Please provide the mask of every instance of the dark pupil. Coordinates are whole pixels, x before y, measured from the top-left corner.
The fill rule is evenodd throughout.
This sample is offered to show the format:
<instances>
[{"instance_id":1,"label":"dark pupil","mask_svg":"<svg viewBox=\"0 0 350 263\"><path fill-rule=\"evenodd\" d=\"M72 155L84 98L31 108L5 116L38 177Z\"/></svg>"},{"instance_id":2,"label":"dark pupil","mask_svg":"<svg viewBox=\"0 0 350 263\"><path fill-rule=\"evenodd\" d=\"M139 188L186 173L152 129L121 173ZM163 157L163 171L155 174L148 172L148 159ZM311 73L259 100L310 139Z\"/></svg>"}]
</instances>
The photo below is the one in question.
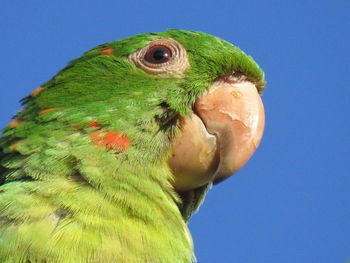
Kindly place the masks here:
<instances>
[{"instance_id":1,"label":"dark pupil","mask_svg":"<svg viewBox=\"0 0 350 263\"><path fill-rule=\"evenodd\" d=\"M166 62L170 57L169 51L164 48L158 48L153 51L151 56L153 61L156 63L159 63Z\"/></svg>"}]
</instances>

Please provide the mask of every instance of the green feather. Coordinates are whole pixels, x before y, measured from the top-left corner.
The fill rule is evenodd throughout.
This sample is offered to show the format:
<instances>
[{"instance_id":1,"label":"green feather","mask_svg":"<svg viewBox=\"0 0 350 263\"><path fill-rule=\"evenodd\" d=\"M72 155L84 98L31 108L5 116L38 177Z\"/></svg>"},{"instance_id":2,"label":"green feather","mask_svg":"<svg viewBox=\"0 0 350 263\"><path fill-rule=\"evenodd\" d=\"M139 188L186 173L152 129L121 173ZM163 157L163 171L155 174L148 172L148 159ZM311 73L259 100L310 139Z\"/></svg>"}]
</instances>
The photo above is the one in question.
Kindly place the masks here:
<instances>
[{"instance_id":1,"label":"green feather","mask_svg":"<svg viewBox=\"0 0 350 263\"><path fill-rule=\"evenodd\" d=\"M170 30L163 33L143 34L98 46L72 62L49 81L43 84L44 89L37 96L28 96L23 100L24 108L15 118L25 121L15 127L6 127L0 140L1 154L0 185L0 262L42 263L47 262L67 263L71 262L138 263L144 262L161 263L187 263L194 260L192 243L186 223L191 214L198 208L210 186L205 186L188 193L176 193L171 184L173 179L167 163L171 148L172 139L178 130L177 117L191 113L191 104L219 77L238 72L244 74L262 91L265 84L263 73L253 59L231 44L220 39L203 33L183 30ZM126 58L129 54L145 46L154 38L174 38L187 50L190 66L183 76L162 77L149 74L138 68ZM114 131L127 136L131 141L131 146L126 151L114 151L93 144L91 134L99 130L103 132ZM100 54L105 47L113 48L113 55ZM100 127L89 127L90 122L98 122ZM49 108L55 108L44 114L39 113Z\"/></svg>"}]
</instances>

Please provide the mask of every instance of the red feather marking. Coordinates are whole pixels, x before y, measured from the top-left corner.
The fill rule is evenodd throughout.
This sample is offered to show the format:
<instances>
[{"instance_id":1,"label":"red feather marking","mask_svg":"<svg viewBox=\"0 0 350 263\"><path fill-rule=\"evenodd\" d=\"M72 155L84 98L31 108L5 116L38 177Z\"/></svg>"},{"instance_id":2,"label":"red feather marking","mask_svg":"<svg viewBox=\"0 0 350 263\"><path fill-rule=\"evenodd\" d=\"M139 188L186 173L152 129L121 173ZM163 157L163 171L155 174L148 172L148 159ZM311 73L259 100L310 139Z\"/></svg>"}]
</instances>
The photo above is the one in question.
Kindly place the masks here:
<instances>
[{"instance_id":1,"label":"red feather marking","mask_svg":"<svg viewBox=\"0 0 350 263\"><path fill-rule=\"evenodd\" d=\"M90 136L95 145L102 146L103 146L109 150L114 150L120 152L122 152L129 148L131 144L131 140L125 135L121 134L111 131L104 134L104 132L106 132L106 130L98 130L91 133Z\"/></svg>"},{"instance_id":2,"label":"red feather marking","mask_svg":"<svg viewBox=\"0 0 350 263\"><path fill-rule=\"evenodd\" d=\"M89 122L88 127L96 127L100 126L100 123L96 121L90 123Z\"/></svg>"}]
</instances>

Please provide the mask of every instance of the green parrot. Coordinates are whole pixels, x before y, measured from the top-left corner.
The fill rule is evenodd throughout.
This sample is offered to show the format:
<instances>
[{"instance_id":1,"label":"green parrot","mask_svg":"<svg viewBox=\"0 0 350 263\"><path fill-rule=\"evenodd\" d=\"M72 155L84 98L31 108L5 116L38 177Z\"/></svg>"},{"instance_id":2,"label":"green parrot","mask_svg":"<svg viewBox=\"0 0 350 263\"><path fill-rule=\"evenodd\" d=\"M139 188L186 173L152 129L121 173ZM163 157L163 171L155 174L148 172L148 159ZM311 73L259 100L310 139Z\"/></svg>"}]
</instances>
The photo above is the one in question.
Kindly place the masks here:
<instances>
[{"instance_id":1,"label":"green parrot","mask_svg":"<svg viewBox=\"0 0 350 263\"><path fill-rule=\"evenodd\" d=\"M23 108L3 131L0 142L0 263L187 263L195 261L192 240L187 225L188 218L197 210L211 186L229 177L245 164L259 144L264 129L264 111L260 95L265 86L264 73L251 57L230 43L205 33L174 29L166 32L142 34L98 46L71 62L51 79L22 100Z\"/></svg>"}]
</instances>

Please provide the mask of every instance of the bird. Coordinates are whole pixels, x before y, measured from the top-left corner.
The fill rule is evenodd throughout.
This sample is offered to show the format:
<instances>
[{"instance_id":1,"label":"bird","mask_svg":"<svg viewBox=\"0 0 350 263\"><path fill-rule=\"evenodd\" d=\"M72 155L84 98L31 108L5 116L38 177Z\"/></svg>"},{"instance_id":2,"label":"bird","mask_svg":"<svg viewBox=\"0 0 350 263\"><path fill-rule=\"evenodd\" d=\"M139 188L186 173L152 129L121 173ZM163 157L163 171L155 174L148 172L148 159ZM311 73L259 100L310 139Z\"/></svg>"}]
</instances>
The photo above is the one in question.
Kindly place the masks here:
<instances>
[{"instance_id":1,"label":"bird","mask_svg":"<svg viewBox=\"0 0 350 263\"><path fill-rule=\"evenodd\" d=\"M170 29L165 32L140 34L97 46L71 62L48 81L42 84L22 100L22 108L2 131L0 139L0 262L13 263L187 263L195 261L192 238L187 225L188 221L201 205L209 189L237 172L250 158L260 143L264 127L264 109L261 96L266 84L264 73L254 59L232 44L212 35L195 31Z\"/></svg>"}]
</instances>

